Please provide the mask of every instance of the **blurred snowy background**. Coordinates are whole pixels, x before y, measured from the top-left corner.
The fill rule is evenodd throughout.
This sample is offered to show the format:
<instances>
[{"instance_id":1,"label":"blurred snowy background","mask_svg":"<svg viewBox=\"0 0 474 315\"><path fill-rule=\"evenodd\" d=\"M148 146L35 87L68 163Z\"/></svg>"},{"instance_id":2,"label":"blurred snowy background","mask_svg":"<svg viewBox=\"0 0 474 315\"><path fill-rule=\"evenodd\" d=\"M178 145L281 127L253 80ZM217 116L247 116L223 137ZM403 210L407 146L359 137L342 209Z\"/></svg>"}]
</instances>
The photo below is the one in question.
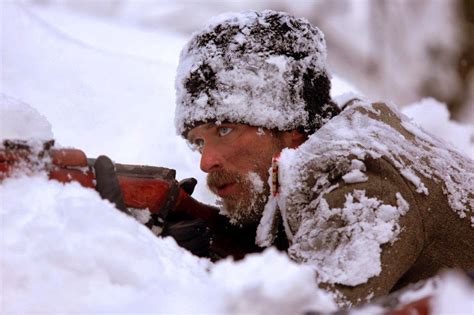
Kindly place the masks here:
<instances>
[{"instance_id":1,"label":"blurred snowy background","mask_svg":"<svg viewBox=\"0 0 474 315\"><path fill-rule=\"evenodd\" d=\"M193 176L203 183L205 175L198 170L199 159L174 132L174 76L180 50L189 36L212 16L223 12L250 9L271 9L287 11L307 18L326 34L330 67L333 72L333 97L355 91L375 100L390 101L402 107L404 112L429 131L450 142L466 155L474 158L474 141L473 0L396 1L376 0L335 1L277 0L267 1L101 0L1 0L1 36L0 93L31 105L38 113L18 105L0 104L0 139L19 130L35 129L37 113L45 117L42 126L50 126L57 145L80 148L92 157L105 153L117 162L158 165L177 169L178 179ZM93 192L73 184L63 186L38 177L30 179L12 179L0 186L2 213L2 259L0 304L8 311L81 312L121 311L138 312L154 310L187 313L191 311L236 313L249 311L286 314L309 309L333 309L332 302L314 289L307 269L293 264L284 256L273 252L255 256L241 264L226 262L211 269L208 263L186 254L170 240L157 239L131 219L123 217ZM201 183L194 194L197 199L212 203L214 199ZM254 297L261 303L262 311L255 309ZM158 300L148 299L153 295L160 296ZM179 296L187 296L184 304Z\"/></svg>"},{"instance_id":2,"label":"blurred snowy background","mask_svg":"<svg viewBox=\"0 0 474 315\"><path fill-rule=\"evenodd\" d=\"M241 0L236 1L200 0L23 0L24 4L53 28L67 36L98 48L121 52L137 57L149 58L158 54L148 47L144 50L126 44L118 38L105 41L95 34L86 31L94 28L92 20L82 22L90 26L80 31L82 27L64 16L54 16L43 11L56 10L99 20L104 24L125 27L149 33L171 32L184 39L197 29L210 17L223 12L253 9L271 9L285 11L305 17L325 33L329 49L329 62L334 72L352 82L362 92L368 96L392 101L403 106L428 95L448 104L454 118L458 120L474 122L474 45L473 40L474 0L443 0L421 1L386 0Z\"/></svg>"},{"instance_id":3,"label":"blurred snowy background","mask_svg":"<svg viewBox=\"0 0 474 315\"><path fill-rule=\"evenodd\" d=\"M213 15L229 11L267 8L286 11L305 17L321 28L326 35L330 67L334 74L332 96L351 91L361 93L374 100L390 101L402 107L429 97L438 100L425 100L409 113L421 119L426 129L456 144L461 151L474 158L474 86L472 24L472 1L392 1L348 0L326 1L285 0L257 1L114 0L32 0L14 1L2 0L1 89L3 93L32 105L51 122L57 144L82 148L91 158L103 153L122 163L138 163L164 166L177 169L179 178L194 176L202 183L205 175L197 169L199 156L189 151L185 142L175 136L173 128L174 94L174 75L180 50L187 38ZM200 184L195 196L209 202L214 199Z\"/></svg>"}]
</instances>

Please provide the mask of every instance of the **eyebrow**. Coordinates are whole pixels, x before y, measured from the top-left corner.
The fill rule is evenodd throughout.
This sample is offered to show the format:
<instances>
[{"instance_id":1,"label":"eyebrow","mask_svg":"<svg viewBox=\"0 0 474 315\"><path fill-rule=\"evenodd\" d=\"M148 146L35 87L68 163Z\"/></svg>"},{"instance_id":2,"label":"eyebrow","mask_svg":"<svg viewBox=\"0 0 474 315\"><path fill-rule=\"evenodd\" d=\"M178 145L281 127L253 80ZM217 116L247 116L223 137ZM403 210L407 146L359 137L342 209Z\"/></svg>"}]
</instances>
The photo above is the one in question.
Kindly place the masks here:
<instances>
[{"instance_id":1,"label":"eyebrow","mask_svg":"<svg viewBox=\"0 0 474 315\"><path fill-rule=\"evenodd\" d=\"M203 127L207 130L211 129L212 128L218 126L214 123L207 123L209 124L205 124Z\"/></svg>"},{"instance_id":2,"label":"eyebrow","mask_svg":"<svg viewBox=\"0 0 474 315\"><path fill-rule=\"evenodd\" d=\"M207 130L208 130L217 126L215 123L207 123L201 126L206 129ZM197 138L195 136L191 135L190 136L188 132L187 140L190 142L195 142L193 141Z\"/></svg>"}]
</instances>

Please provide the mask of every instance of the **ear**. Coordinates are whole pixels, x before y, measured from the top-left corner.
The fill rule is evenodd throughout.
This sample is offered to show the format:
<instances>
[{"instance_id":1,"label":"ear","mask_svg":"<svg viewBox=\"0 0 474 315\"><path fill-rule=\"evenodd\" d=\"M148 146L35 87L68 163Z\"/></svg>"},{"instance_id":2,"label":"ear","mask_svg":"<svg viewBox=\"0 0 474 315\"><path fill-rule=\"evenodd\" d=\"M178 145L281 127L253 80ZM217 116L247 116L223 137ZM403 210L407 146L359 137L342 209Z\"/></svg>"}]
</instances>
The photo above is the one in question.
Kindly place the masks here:
<instances>
[{"instance_id":1,"label":"ear","mask_svg":"<svg viewBox=\"0 0 474 315\"><path fill-rule=\"evenodd\" d=\"M300 145L307 140L308 137L307 134L303 133L296 129L289 131L285 131L282 136L283 136L283 142L285 146L285 147L292 148L296 148Z\"/></svg>"}]
</instances>

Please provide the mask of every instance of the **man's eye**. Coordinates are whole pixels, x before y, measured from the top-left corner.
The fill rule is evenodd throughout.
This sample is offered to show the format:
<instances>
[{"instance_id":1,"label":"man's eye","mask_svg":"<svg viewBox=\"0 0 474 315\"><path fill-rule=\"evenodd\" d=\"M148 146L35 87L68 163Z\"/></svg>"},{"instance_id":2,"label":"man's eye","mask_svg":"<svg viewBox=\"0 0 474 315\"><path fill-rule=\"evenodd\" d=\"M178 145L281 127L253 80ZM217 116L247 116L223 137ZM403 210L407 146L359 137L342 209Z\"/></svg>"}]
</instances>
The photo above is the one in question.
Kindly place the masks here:
<instances>
[{"instance_id":1,"label":"man's eye","mask_svg":"<svg viewBox=\"0 0 474 315\"><path fill-rule=\"evenodd\" d=\"M219 136L223 137L224 136L228 135L229 133L233 131L233 128L227 127L220 127L218 130Z\"/></svg>"}]
</instances>

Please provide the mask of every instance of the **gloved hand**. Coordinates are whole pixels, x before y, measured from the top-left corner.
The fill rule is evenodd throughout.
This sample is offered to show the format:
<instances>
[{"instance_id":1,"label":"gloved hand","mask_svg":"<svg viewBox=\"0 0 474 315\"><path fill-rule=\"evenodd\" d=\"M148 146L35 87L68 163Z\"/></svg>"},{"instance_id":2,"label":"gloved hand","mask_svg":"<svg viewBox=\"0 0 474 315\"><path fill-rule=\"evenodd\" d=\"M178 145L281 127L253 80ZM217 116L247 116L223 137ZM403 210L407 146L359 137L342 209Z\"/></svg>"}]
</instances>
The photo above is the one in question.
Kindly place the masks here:
<instances>
[{"instance_id":1,"label":"gloved hand","mask_svg":"<svg viewBox=\"0 0 474 315\"><path fill-rule=\"evenodd\" d=\"M211 239L209 228L207 226L205 221L201 219L194 219L192 220L185 220L174 222L165 222L161 236L170 236L174 238L178 244L180 246L188 250L198 257L209 257L209 251Z\"/></svg>"},{"instance_id":2,"label":"gloved hand","mask_svg":"<svg viewBox=\"0 0 474 315\"><path fill-rule=\"evenodd\" d=\"M188 195L192 195L193 192L197 183L197 181L196 179L191 177L192 178L187 178L180 181L179 183L179 187L185 191Z\"/></svg>"},{"instance_id":3,"label":"gloved hand","mask_svg":"<svg viewBox=\"0 0 474 315\"><path fill-rule=\"evenodd\" d=\"M116 208L128 214L130 214L123 200L123 196L115 170L115 167L112 161L106 156L101 155L97 158L94 164L94 168L96 179L96 189L102 198L110 201L115 204Z\"/></svg>"},{"instance_id":4,"label":"gloved hand","mask_svg":"<svg viewBox=\"0 0 474 315\"><path fill-rule=\"evenodd\" d=\"M154 215L146 225L154 231L161 231L158 236L172 236L180 246L190 251L194 254L201 257L208 257L211 238L210 240L210 233L205 221L201 219L178 218L174 217L168 222L167 217L163 218ZM102 198L114 203L117 209L130 215L133 215L127 208L123 200L123 196L113 162L106 156L99 156L94 164L94 168L96 179L96 189ZM179 182L179 187L187 193L191 195L197 182L195 178L189 178Z\"/></svg>"},{"instance_id":5,"label":"gloved hand","mask_svg":"<svg viewBox=\"0 0 474 315\"><path fill-rule=\"evenodd\" d=\"M181 218L177 217L173 214L170 214L164 222L161 236L170 236L174 238L178 244L180 246L188 250L199 257L209 257L209 251L211 239L209 228L204 220L200 219ZM197 183L196 178L188 178L179 182L179 188L183 190L190 195L192 194Z\"/></svg>"}]
</instances>

